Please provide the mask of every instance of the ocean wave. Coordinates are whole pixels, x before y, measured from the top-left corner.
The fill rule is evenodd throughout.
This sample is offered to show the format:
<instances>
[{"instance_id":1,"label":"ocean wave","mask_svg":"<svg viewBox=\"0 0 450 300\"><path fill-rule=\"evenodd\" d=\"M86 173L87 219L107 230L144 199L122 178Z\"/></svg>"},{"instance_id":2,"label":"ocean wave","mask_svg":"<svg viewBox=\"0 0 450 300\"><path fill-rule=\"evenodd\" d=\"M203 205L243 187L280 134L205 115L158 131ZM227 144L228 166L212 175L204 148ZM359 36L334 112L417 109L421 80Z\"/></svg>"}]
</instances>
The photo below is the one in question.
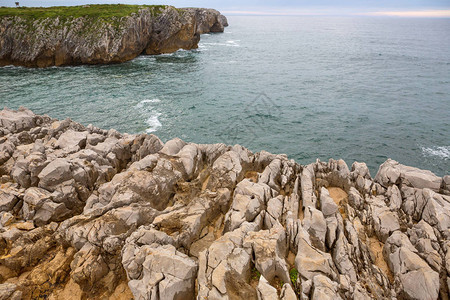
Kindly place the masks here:
<instances>
[{"instance_id":1,"label":"ocean wave","mask_svg":"<svg viewBox=\"0 0 450 300\"><path fill-rule=\"evenodd\" d=\"M139 102L136 106L138 108L143 108L146 103L157 103L161 101L160 99L156 98L152 99L145 99Z\"/></svg>"},{"instance_id":2,"label":"ocean wave","mask_svg":"<svg viewBox=\"0 0 450 300\"><path fill-rule=\"evenodd\" d=\"M450 158L450 146L436 146L434 147L422 147L422 153L426 156L435 156L443 159L446 160Z\"/></svg>"},{"instance_id":3,"label":"ocean wave","mask_svg":"<svg viewBox=\"0 0 450 300\"><path fill-rule=\"evenodd\" d=\"M155 113L149 117L146 122L149 127L149 128L146 129L146 133L151 133L157 131L162 125L158 118L161 114L162 113Z\"/></svg>"},{"instance_id":4,"label":"ocean wave","mask_svg":"<svg viewBox=\"0 0 450 300\"><path fill-rule=\"evenodd\" d=\"M235 47L239 47L241 46L234 41L228 41L225 43L202 43L202 45L216 46L220 46Z\"/></svg>"},{"instance_id":5,"label":"ocean wave","mask_svg":"<svg viewBox=\"0 0 450 300\"><path fill-rule=\"evenodd\" d=\"M11 65L7 65L0 67L2 69L26 69L26 67Z\"/></svg>"}]
</instances>

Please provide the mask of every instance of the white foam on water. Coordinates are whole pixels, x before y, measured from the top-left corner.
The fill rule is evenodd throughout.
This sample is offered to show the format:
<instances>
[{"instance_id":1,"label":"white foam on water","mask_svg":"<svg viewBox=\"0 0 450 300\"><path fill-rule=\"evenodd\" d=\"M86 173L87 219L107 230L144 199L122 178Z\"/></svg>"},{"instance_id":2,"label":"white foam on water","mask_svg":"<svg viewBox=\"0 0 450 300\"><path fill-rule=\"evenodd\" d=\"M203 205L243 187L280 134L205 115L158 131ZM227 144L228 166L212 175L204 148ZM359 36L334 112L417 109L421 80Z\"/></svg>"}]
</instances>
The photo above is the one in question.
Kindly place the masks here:
<instances>
[{"instance_id":1,"label":"white foam on water","mask_svg":"<svg viewBox=\"0 0 450 300\"><path fill-rule=\"evenodd\" d=\"M161 114L162 113L154 113L148 118L146 122L149 127L149 128L146 129L146 133L151 133L157 131L162 125L158 118Z\"/></svg>"},{"instance_id":2,"label":"white foam on water","mask_svg":"<svg viewBox=\"0 0 450 300\"><path fill-rule=\"evenodd\" d=\"M203 45L218 46L237 47L239 47L241 46L234 41L228 41L225 43L203 43Z\"/></svg>"},{"instance_id":3,"label":"white foam on water","mask_svg":"<svg viewBox=\"0 0 450 300\"><path fill-rule=\"evenodd\" d=\"M26 67L11 65L7 65L0 68L9 69L26 69Z\"/></svg>"},{"instance_id":4,"label":"white foam on water","mask_svg":"<svg viewBox=\"0 0 450 300\"><path fill-rule=\"evenodd\" d=\"M138 108L143 108L146 103L157 103L161 101L160 99L155 98L153 99L145 99L139 102L136 106Z\"/></svg>"},{"instance_id":5,"label":"white foam on water","mask_svg":"<svg viewBox=\"0 0 450 300\"><path fill-rule=\"evenodd\" d=\"M422 151L425 156L435 156L443 159L446 160L450 158L450 146L435 146L433 147L422 147Z\"/></svg>"},{"instance_id":6,"label":"white foam on water","mask_svg":"<svg viewBox=\"0 0 450 300\"><path fill-rule=\"evenodd\" d=\"M237 42L241 41L239 40L228 40L226 43L227 46L240 47L240 46Z\"/></svg>"}]
</instances>

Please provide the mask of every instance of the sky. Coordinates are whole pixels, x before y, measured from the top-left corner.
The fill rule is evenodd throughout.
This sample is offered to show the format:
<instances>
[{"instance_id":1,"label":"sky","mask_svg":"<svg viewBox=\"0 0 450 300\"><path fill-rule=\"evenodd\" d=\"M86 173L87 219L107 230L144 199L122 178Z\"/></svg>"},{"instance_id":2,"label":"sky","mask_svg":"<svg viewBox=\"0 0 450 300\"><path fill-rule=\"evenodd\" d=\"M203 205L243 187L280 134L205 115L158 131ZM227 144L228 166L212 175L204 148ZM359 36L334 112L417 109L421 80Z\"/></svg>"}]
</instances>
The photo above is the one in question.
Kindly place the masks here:
<instances>
[{"instance_id":1,"label":"sky","mask_svg":"<svg viewBox=\"0 0 450 300\"><path fill-rule=\"evenodd\" d=\"M274 15L364 15L385 16L408 17L450 17L450 0L337 0L283 0L279 1L271 0L266 1L246 0L230 0L226 1L210 0L186 1L188 0L158 0L154 1L132 0L121 0L119 1L109 0L19 0L21 6L50 6L73 5L114 3L133 4L167 4L179 7L200 7L215 8L226 14ZM15 0L0 0L0 6L15 6Z\"/></svg>"}]
</instances>

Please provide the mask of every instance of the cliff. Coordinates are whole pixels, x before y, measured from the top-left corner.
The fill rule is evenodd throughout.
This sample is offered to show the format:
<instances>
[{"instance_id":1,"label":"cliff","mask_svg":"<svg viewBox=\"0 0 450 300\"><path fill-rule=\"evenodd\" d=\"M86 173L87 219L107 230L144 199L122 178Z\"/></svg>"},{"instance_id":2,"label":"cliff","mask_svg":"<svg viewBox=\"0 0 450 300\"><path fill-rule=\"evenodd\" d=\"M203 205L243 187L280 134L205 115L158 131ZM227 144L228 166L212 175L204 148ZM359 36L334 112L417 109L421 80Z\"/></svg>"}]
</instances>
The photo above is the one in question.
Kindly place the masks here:
<instances>
[{"instance_id":1,"label":"cliff","mask_svg":"<svg viewBox=\"0 0 450 300\"><path fill-rule=\"evenodd\" d=\"M24 8L0 8L0 66L9 65L17 65L31 67L40 67L69 65L118 63L132 59L141 54L157 54L174 52L179 49L193 49L197 48L201 34L209 32L223 32L224 26L228 26L226 18L217 11L212 9L190 8L178 9L171 6L140 6L118 5L91 5L80 7Z\"/></svg>"},{"instance_id":2,"label":"cliff","mask_svg":"<svg viewBox=\"0 0 450 300\"><path fill-rule=\"evenodd\" d=\"M447 299L450 281L450 176L443 177L389 160L381 165L373 179L366 165L355 161L350 168L341 160L319 161L302 166L284 156L266 152L254 153L239 145L229 146L223 144L201 145L174 139L164 143L154 135L141 134L131 135L79 124L68 119L60 121L22 109L15 111L4 109L0 114L0 299L80 299L91 298L130 299L276 299L443 299Z\"/></svg>"}]
</instances>

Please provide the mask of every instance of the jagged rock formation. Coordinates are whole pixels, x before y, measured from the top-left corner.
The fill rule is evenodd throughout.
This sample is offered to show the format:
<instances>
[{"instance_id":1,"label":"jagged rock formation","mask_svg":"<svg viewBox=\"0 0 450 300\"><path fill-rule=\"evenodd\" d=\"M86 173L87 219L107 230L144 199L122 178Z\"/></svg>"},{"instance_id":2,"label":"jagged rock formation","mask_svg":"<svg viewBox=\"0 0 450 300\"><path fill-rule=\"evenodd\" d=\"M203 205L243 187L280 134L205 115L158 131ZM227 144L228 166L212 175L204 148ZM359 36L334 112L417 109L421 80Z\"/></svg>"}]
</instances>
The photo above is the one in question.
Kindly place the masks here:
<instances>
[{"instance_id":1,"label":"jagged rock formation","mask_svg":"<svg viewBox=\"0 0 450 300\"><path fill-rule=\"evenodd\" d=\"M199 145L175 139L163 144L156 136L121 134L114 130L105 131L90 125L85 127L68 119L61 121L37 115L26 109L6 110L0 111L0 252L0 299L26 299L44 297L51 299L81 298L190 299L395 299L448 299L450 279L450 176L438 177L430 172L408 167L391 160L381 165L373 180L365 163L354 162L350 170L344 161L315 162L304 167L286 157L265 152L253 153L239 145Z\"/></svg>"},{"instance_id":2,"label":"jagged rock formation","mask_svg":"<svg viewBox=\"0 0 450 300\"><path fill-rule=\"evenodd\" d=\"M227 19L217 11L212 9L192 8L177 9L171 6L166 6L162 9L158 8L144 8L135 13L125 17L109 20L104 20L97 18L80 17L65 19L57 17L31 20L18 16L0 17L0 66L11 65L17 65L31 67L40 67L69 65L119 63L130 60L141 54L153 54L170 53L180 49L197 49L201 34L209 32L224 32L224 26L228 26Z\"/></svg>"}]
</instances>

